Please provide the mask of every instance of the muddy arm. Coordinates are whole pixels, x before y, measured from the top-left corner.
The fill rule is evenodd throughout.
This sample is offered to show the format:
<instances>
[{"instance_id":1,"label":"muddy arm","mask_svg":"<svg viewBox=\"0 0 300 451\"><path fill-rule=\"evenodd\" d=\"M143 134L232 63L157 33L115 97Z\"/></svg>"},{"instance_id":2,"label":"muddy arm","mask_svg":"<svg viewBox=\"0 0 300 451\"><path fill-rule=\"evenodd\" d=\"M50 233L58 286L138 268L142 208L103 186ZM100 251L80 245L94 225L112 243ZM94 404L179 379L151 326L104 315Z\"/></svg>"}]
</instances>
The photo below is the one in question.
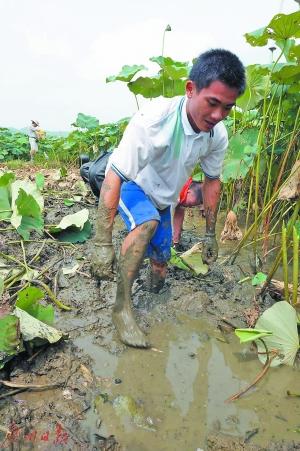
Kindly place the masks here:
<instances>
[{"instance_id":1,"label":"muddy arm","mask_svg":"<svg viewBox=\"0 0 300 451\"><path fill-rule=\"evenodd\" d=\"M219 179L210 179L206 176L205 179L202 190L205 211L206 221L206 231L205 238L203 242L202 257L205 263L210 264L216 260L218 256L218 245L216 240L215 229L217 217L218 203L219 203L221 186Z\"/></svg>"},{"instance_id":2,"label":"muddy arm","mask_svg":"<svg viewBox=\"0 0 300 451\"><path fill-rule=\"evenodd\" d=\"M119 202L120 194L121 180L119 176L114 172L110 169L107 174L103 182L101 189L98 211L96 234L96 240L99 244L102 243L112 243L112 234L113 224Z\"/></svg>"},{"instance_id":3,"label":"muddy arm","mask_svg":"<svg viewBox=\"0 0 300 451\"><path fill-rule=\"evenodd\" d=\"M96 222L96 231L92 256L92 264L91 268L94 275L99 278L104 278L113 279L113 272L112 272L115 260L115 255L112 243L112 233L114 218L116 214L120 196L121 178L111 170L109 170L104 180L102 185L98 210L98 216Z\"/></svg>"},{"instance_id":4,"label":"muddy arm","mask_svg":"<svg viewBox=\"0 0 300 451\"><path fill-rule=\"evenodd\" d=\"M221 188L221 184L219 179L212 179L205 177L202 189L204 206L206 218L206 232L210 234L215 234L215 229L217 217L218 205L220 197Z\"/></svg>"}]
</instances>

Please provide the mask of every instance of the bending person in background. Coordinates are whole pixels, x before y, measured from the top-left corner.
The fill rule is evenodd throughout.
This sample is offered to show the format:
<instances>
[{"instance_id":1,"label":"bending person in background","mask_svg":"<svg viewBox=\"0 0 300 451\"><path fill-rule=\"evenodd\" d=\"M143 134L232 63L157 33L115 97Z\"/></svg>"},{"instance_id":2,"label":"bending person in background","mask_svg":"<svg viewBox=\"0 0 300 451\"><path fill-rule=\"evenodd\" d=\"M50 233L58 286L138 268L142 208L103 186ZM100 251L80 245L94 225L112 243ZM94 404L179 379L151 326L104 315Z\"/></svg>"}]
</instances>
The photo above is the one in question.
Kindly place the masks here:
<instances>
[{"instance_id":1,"label":"bending person in background","mask_svg":"<svg viewBox=\"0 0 300 451\"><path fill-rule=\"evenodd\" d=\"M39 139L38 133L40 129L39 126L39 122L37 121L31 120L31 124L28 129L28 133L30 148L30 161L33 162L34 157L38 150L38 137Z\"/></svg>"},{"instance_id":2,"label":"bending person in background","mask_svg":"<svg viewBox=\"0 0 300 451\"><path fill-rule=\"evenodd\" d=\"M183 249L180 242L182 230L185 214L185 208L199 207L199 213L205 216L203 200L202 190L203 186L203 182L195 181L190 177L185 184L181 190L178 203L174 210L173 221L173 247L178 251L184 250Z\"/></svg>"},{"instance_id":3,"label":"bending person in background","mask_svg":"<svg viewBox=\"0 0 300 451\"><path fill-rule=\"evenodd\" d=\"M100 278L111 278L115 255L112 243L112 232L115 214L118 210L129 232L122 244L118 263L116 300L113 310L113 320L121 340L128 345L143 348L150 346L144 334L137 324L132 311L131 292L133 282L137 275L145 255L150 259L150 283L152 290L157 292L164 285L172 240L172 234L170 206L177 202L180 190L192 173L196 165L200 164L205 176L202 190L206 220L206 231L202 252L203 260L208 263L215 261L218 255L218 248L215 234L215 229L220 191L220 182L219 178L228 142L227 132L222 120L228 116L238 97L245 90L245 70L237 56L226 50L214 49L204 53L197 58L191 70L186 86L186 95L169 99L163 98L150 102L137 112L130 121L119 145L113 152L109 160L106 175L101 189L96 229L92 267L94 274Z\"/></svg>"}]
</instances>

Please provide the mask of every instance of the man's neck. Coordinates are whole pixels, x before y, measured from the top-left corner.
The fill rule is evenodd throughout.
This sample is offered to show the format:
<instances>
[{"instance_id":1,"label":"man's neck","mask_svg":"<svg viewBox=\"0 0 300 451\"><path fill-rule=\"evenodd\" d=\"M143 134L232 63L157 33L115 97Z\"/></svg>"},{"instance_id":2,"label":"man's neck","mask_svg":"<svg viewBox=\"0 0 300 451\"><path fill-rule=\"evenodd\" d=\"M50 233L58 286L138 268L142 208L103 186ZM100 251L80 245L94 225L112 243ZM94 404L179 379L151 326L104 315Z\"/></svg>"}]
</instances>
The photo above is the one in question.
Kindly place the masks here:
<instances>
[{"instance_id":1,"label":"man's neck","mask_svg":"<svg viewBox=\"0 0 300 451\"><path fill-rule=\"evenodd\" d=\"M190 124L192 128L195 133L200 133L201 131L197 126L189 113L188 111L187 113L187 117Z\"/></svg>"}]
</instances>

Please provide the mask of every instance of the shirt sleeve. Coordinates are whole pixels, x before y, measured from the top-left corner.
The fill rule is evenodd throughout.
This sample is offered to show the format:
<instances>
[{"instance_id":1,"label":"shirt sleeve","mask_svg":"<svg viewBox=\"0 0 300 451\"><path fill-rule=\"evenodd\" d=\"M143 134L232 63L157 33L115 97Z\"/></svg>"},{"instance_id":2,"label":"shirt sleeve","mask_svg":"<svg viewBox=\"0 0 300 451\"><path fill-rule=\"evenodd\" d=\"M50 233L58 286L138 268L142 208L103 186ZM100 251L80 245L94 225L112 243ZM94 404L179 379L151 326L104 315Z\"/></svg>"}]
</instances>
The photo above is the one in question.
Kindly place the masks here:
<instances>
[{"instance_id":1,"label":"shirt sleeve","mask_svg":"<svg viewBox=\"0 0 300 451\"><path fill-rule=\"evenodd\" d=\"M201 167L206 177L213 179L219 178L221 174L223 162L228 145L228 136L227 131L223 123L220 123L221 127L217 130L215 130L215 135L212 140L208 153L200 159Z\"/></svg>"},{"instance_id":2,"label":"shirt sleeve","mask_svg":"<svg viewBox=\"0 0 300 451\"><path fill-rule=\"evenodd\" d=\"M124 181L134 180L139 172L146 166L151 157L151 151L152 149L146 127L142 120L143 118L141 114L137 113L131 120L126 128L118 147L114 149L109 161L107 169L111 169Z\"/></svg>"}]
</instances>

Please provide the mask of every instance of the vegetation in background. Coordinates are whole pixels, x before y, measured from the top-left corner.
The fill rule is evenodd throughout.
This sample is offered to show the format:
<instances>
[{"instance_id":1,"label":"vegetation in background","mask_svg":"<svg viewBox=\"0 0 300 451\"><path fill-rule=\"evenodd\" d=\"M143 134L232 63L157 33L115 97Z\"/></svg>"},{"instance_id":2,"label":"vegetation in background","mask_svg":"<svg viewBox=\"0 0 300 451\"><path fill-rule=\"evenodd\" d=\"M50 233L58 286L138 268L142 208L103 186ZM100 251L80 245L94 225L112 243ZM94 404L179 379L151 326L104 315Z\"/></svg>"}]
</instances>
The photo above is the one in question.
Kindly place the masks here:
<instances>
[{"instance_id":1,"label":"vegetation in background","mask_svg":"<svg viewBox=\"0 0 300 451\"><path fill-rule=\"evenodd\" d=\"M38 142L39 150L35 160L38 162L42 162L49 166L59 166L63 163L67 163L74 164L78 159L78 155L84 153L93 158L101 153L117 146L128 123L128 119L122 119L114 123L100 124L97 118L79 113L75 121L72 125L75 129L65 137L47 136ZM18 159L19 160L29 160L29 147L28 136L24 133L14 131L4 128L0 129L0 163Z\"/></svg>"}]
</instances>

